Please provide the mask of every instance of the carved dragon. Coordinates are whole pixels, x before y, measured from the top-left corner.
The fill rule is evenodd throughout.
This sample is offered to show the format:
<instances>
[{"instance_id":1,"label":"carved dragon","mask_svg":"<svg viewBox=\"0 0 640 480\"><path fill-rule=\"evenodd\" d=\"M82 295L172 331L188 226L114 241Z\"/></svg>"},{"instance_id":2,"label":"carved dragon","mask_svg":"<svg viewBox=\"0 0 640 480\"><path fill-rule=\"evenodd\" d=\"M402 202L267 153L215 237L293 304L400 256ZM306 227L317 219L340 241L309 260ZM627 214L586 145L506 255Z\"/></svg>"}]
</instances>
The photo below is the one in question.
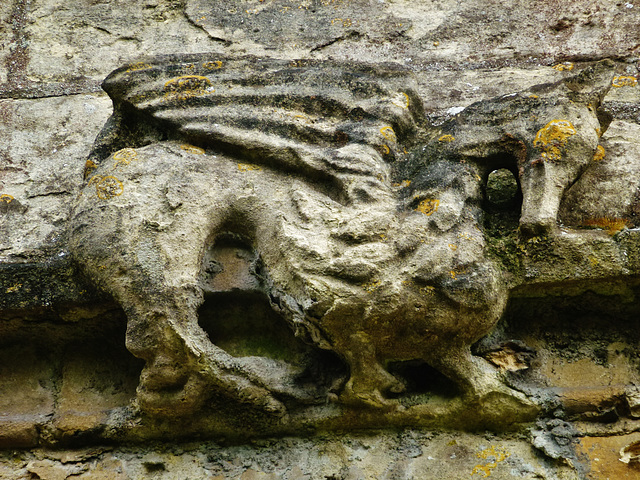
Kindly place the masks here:
<instances>
[{"instance_id":1,"label":"carved dragon","mask_svg":"<svg viewBox=\"0 0 640 480\"><path fill-rule=\"evenodd\" d=\"M198 324L198 310L206 290L205 256L223 238L234 238L257 253L252 269L273 307L288 322L296 336L317 347L335 352L349 366L349 379L333 389L342 403L390 408L398 404L388 394L402 392L404 382L385 368L392 361L423 360L455 382L468 400L497 394L527 404L526 397L503 384L495 367L471 353L470 346L490 331L500 318L509 295L501 265L488 255L482 220L486 178L495 168L509 168L517 177L523 197L520 225L524 235L554 230L560 198L593 157L608 120L597 109L611 82L610 65L598 64L575 77L473 105L440 127L427 125L413 74L399 66L303 60L293 61L207 54L156 58L119 68L103 84L114 103L114 112L87 162L85 185L75 207L71 237L73 255L96 284L112 295L128 315L127 348L146 362L138 390L138 402L147 412L166 414L197 411L215 393L282 415L287 399L297 395L290 387L261 375L259 368L217 347Z\"/></svg>"}]
</instances>

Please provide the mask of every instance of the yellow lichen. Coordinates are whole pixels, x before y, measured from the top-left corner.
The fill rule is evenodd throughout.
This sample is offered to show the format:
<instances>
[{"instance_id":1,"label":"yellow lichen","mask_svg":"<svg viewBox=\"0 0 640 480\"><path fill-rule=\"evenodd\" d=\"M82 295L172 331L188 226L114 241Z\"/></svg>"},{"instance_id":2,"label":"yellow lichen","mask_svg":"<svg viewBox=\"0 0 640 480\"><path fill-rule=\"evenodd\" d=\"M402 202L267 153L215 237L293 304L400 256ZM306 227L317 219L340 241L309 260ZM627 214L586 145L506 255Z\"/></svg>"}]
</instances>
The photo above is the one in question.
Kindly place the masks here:
<instances>
[{"instance_id":1,"label":"yellow lichen","mask_svg":"<svg viewBox=\"0 0 640 480\"><path fill-rule=\"evenodd\" d=\"M380 132L384 138L392 142L396 142L396 135L392 127L388 126L386 126L382 128L381 127Z\"/></svg>"},{"instance_id":2,"label":"yellow lichen","mask_svg":"<svg viewBox=\"0 0 640 480\"><path fill-rule=\"evenodd\" d=\"M238 163L238 169L243 172L256 171L261 170L261 167L257 165L253 164L243 163Z\"/></svg>"},{"instance_id":3,"label":"yellow lichen","mask_svg":"<svg viewBox=\"0 0 640 480\"><path fill-rule=\"evenodd\" d=\"M452 251L456 251L458 247L456 244L448 244L448 246Z\"/></svg>"},{"instance_id":4,"label":"yellow lichen","mask_svg":"<svg viewBox=\"0 0 640 480\"><path fill-rule=\"evenodd\" d=\"M126 71L126 72L130 72L148 69L149 68L151 68L151 65L143 62L139 62L137 63L131 64Z\"/></svg>"},{"instance_id":5,"label":"yellow lichen","mask_svg":"<svg viewBox=\"0 0 640 480\"><path fill-rule=\"evenodd\" d=\"M362 283L362 287L366 292L371 293L379 287L380 287L381 283L378 279L374 281L363 284Z\"/></svg>"},{"instance_id":6,"label":"yellow lichen","mask_svg":"<svg viewBox=\"0 0 640 480\"><path fill-rule=\"evenodd\" d=\"M534 146L538 146L542 151L542 160L559 160L562 155L561 148L565 146L569 137L577 133L573 125L567 120L556 120L551 121L538 131L534 141Z\"/></svg>"},{"instance_id":7,"label":"yellow lichen","mask_svg":"<svg viewBox=\"0 0 640 480\"><path fill-rule=\"evenodd\" d=\"M426 286L421 288L420 289L420 290L423 294L428 295L433 295L435 292L435 287L433 286Z\"/></svg>"},{"instance_id":8,"label":"yellow lichen","mask_svg":"<svg viewBox=\"0 0 640 480\"><path fill-rule=\"evenodd\" d=\"M438 138L438 141L441 142L447 143L451 142L455 140L455 137L451 135L447 134L445 134Z\"/></svg>"},{"instance_id":9,"label":"yellow lichen","mask_svg":"<svg viewBox=\"0 0 640 480\"><path fill-rule=\"evenodd\" d=\"M450 277L454 280L456 280L459 275L463 275L467 272L467 268L460 266L459 266L449 272Z\"/></svg>"},{"instance_id":10,"label":"yellow lichen","mask_svg":"<svg viewBox=\"0 0 640 480\"><path fill-rule=\"evenodd\" d=\"M411 180L404 180L399 183L393 183L392 186L395 187L406 187L410 186L411 182Z\"/></svg>"},{"instance_id":11,"label":"yellow lichen","mask_svg":"<svg viewBox=\"0 0 640 480\"><path fill-rule=\"evenodd\" d=\"M423 199L418 205L415 210L420 212L426 215L426 216L430 216L437 211L440 201L437 199Z\"/></svg>"},{"instance_id":12,"label":"yellow lichen","mask_svg":"<svg viewBox=\"0 0 640 480\"><path fill-rule=\"evenodd\" d=\"M403 108L408 108L410 104L410 100L408 95L406 93L402 92L398 92L398 94L392 99L392 103L397 106Z\"/></svg>"},{"instance_id":13,"label":"yellow lichen","mask_svg":"<svg viewBox=\"0 0 640 480\"><path fill-rule=\"evenodd\" d=\"M11 195L7 194L1 194L0 197L0 203L4 203L8 204L12 202L14 199L15 198Z\"/></svg>"},{"instance_id":14,"label":"yellow lichen","mask_svg":"<svg viewBox=\"0 0 640 480\"><path fill-rule=\"evenodd\" d=\"M109 199L122 194L123 192L123 186L122 182L113 176L105 176L98 182L96 186L97 196L101 199Z\"/></svg>"},{"instance_id":15,"label":"yellow lichen","mask_svg":"<svg viewBox=\"0 0 640 480\"><path fill-rule=\"evenodd\" d=\"M637 86L638 82L637 78L633 76L615 76L612 82L612 86L618 88L627 86L632 87Z\"/></svg>"},{"instance_id":16,"label":"yellow lichen","mask_svg":"<svg viewBox=\"0 0 640 480\"><path fill-rule=\"evenodd\" d=\"M538 99L539 97L538 95L532 94L528 96L530 97L528 98L534 99Z\"/></svg>"},{"instance_id":17,"label":"yellow lichen","mask_svg":"<svg viewBox=\"0 0 640 480\"><path fill-rule=\"evenodd\" d=\"M131 148L125 148L118 151L113 154L113 158L115 162L114 169L122 165L128 165L132 161L137 160L137 153L135 149Z\"/></svg>"},{"instance_id":18,"label":"yellow lichen","mask_svg":"<svg viewBox=\"0 0 640 480\"><path fill-rule=\"evenodd\" d=\"M331 20L331 25L337 24L341 24L344 27L349 27L353 26L353 21L349 18L344 19L340 18L335 18Z\"/></svg>"},{"instance_id":19,"label":"yellow lichen","mask_svg":"<svg viewBox=\"0 0 640 480\"><path fill-rule=\"evenodd\" d=\"M604 159L606 153L604 148L602 145L598 145L594 154L593 160L595 161L599 161L603 159Z\"/></svg>"},{"instance_id":20,"label":"yellow lichen","mask_svg":"<svg viewBox=\"0 0 640 480\"><path fill-rule=\"evenodd\" d=\"M223 67L223 62L221 61L209 61L203 63L203 67L209 70L219 69Z\"/></svg>"},{"instance_id":21,"label":"yellow lichen","mask_svg":"<svg viewBox=\"0 0 640 480\"><path fill-rule=\"evenodd\" d=\"M19 290L22 286L22 284L21 283L17 283L12 286L13 287L9 287L6 289L6 293L13 293Z\"/></svg>"},{"instance_id":22,"label":"yellow lichen","mask_svg":"<svg viewBox=\"0 0 640 480\"><path fill-rule=\"evenodd\" d=\"M95 175L97 176L90 177L92 178L88 181L88 185L90 186L95 184L100 181L103 177L101 176Z\"/></svg>"},{"instance_id":23,"label":"yellow lichen","mask_svg":"<svg viewBox=\"0 0 640 480\"><path fill-rule=\"evenodd\" d=\"M87 160L85 163L84 172L84 178L87 178L96 168L97 170L97 165L91 160Z\"/></svg>"},{"instance_id":24,"label":"yellow lichen","mask_svg":"<svg viewBox=\"0 0 640 480\"><path fill-rule=\"evenodd\" d=\"M195 75L185 75L167 81L164 86L165 94L165 98L174 98L179 100L183 100L192 97L202 95L210 91L211 82L207 77Z\"/></svg>"},{"instance_id":25,"label":"yellow lichen","mask_svg":"<svg viewBox=\"0 0 640 480\"><path fill-rule=\"evenodd\" d=\"M478 465L473 468L472 475L478 474L488 478L491 474L492 470L496 468L499 463L507 459L510 455L507 451L501 448L496 450L495 446L489 447L476 454L477 457L484 460L493 459L487 463Z\"/></svg>"},{"instance_id":26,"label":"yellow lichen","mask_svg":"<svg viewBox=\"0 0 640 480\"><path fill-rule=\"evenodd\" d=\"M308 115L304 114L293 114L293 118L298 121L300 121L304 123L309 124L313 123L313 121Z\"/></svg>"},{"instance_id":27,"label":"yellow lichen","mask_svg":"<svg viewBox=\"0 0 640 480\"><path fill-rule=\"evenodd\" d=\"M570 122L566 120L552 120L539 130L534 141L534 145L543 145L543 146L555 143L565 144L568 137L575 134L576 130Z\"/></svg>"},{"instance_id":28,"label":"yellow lichen","mask_svg":"<svg viewBox=\"0 0 640 480\"><path fill-rule=\"evenodd\" d=\"M184 144L180 146L181 149L189 153L200 155L205 153L205 150L199 147L187 144Z\"/></svg>"},{"instance_id":29,"label":"yellow lichen","mask_svg":"<svg viewBox=\"0 0 640 480\"><path fill-rule=\"evenodd\" d=\"M552 68L556 69L558 71L569 71L573 70L574 66L574 64L570 62L565 62L563 63L554 65Z\"/></svg>"},{"instance_id":30,"label":"yellow lichen","mask_svg":"<svg viewBox=\"0 0 640 480\"><path fill-rule=\"evenodd\" d=\"M388 145L384 144L381 144L379 147L383 154L387 155L390 153L390 149Z\"/></svg>"},{"instance_id":31,"label":"yellow lichen","mask_svg":"<svg viewBox=\"0 0 640 480\"><path fill-rule=\"evenodd\" d=\"M105 200L121 195L123 192L123 183L114 176L93 176L88 183L88 185L95 185L96 189L96 194L100 199Z\"/></svg>"}]
</instances>

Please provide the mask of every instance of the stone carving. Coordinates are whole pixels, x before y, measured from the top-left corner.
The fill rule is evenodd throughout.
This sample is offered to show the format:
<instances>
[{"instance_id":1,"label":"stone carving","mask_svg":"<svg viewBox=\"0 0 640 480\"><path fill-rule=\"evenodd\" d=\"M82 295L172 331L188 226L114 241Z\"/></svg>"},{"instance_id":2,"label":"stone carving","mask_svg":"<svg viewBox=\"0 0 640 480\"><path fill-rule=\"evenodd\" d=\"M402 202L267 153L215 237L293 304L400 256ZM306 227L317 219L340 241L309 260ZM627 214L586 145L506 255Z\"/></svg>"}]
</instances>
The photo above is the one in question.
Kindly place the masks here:
<instances>
[{"instance_id":1,"label":"stone carving","mask_svg":"<svg viewBox=\"0 0 640 480\"><path fill-rule=\"evenodd\" d=\"M471 402L497 396L527 406L527 397L505 385L492 365L471 353L470 346L490 331L502 314L509 294L500 264L488 254L482 221L484 190L489 172L505 167L514 173L522 196L521 231L526 235L553 234L562 196L598 152L598 140L609 122L598 106L611 84L611 66L604 61L564 81L474 104L442 126L427 125L412 74L398 66L197 55L164 57L125 66L111 74L103 86L114 101L114 112L86 165L86 184L75 206L70 247L87 274L122 305L128 317L127 348L146 362L138 390L138 402L145 411L156 414L190 413L202 407L215 393L281 416L292 402L323 402L336 394L340 403L394 409L398 404L392 397L403 392L404 382L386 368L390 362L422 360L455 382L464 399ZM206 293L220 288L222 250L232 247L245 252L245 286L265 292L273 309L287 322L296 336L314 347L335 352L348 366L349 376L311 394L296 381L299 370L276 360L233 356L212 342L198 323L198 310Z\"/></svg>"}]
</instances>

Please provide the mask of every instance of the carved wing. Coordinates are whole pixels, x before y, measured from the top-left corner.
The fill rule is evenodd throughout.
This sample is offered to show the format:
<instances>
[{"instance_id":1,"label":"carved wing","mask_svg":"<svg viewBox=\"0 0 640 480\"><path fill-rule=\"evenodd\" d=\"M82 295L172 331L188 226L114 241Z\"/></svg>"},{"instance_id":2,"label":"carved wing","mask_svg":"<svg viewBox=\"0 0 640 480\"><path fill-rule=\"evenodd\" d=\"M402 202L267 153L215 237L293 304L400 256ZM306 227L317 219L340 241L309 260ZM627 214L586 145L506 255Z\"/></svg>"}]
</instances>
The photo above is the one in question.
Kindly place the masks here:
<instances>
[{"instance_id":1,"label":"carved wing","mask_svg":"<svg viewBox=\"0 0 640 480\"><path fill-rule=\"evenodd\" d=\"M370 65L308 60L291 61L250 57L237 58L209 54L162 57L125 66L113 72L102 85L114 102L114 118L94 150L98 160L121 147L135 145L134 132L138 142L148 143L155 140L176 138L204 147L216 149L252 162L313 177L333 176L337 172L374 175L374 169L359 155L351 154L354 145L368 148L376 158L389 162L402 155L406 144L411 141L423 117L421 102L416 92L415 82L410 72L395 65ZM113 139L120 139L121 144L113 145Z\"/></svg>"}]
</instances>

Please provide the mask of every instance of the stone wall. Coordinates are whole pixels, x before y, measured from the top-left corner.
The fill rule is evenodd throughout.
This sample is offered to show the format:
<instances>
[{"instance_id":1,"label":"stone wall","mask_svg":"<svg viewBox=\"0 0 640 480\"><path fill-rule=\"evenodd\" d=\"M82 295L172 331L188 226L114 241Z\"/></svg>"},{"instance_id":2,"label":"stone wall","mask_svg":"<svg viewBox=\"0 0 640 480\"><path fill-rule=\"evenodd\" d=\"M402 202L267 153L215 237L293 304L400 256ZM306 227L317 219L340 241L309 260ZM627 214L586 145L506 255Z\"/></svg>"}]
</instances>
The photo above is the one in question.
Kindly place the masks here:
<instances>
[{"instance_id":1,"label":"stone wall","mask_svg":"<svg viewBox=\"0 0 640 480\"><path fill-rule=\"evenodd\" d=\"M640 201L640 6L632 1L596 3L584 1L529 2L364 0L153 0L134 2L115 0L8 0L0 4L0 444L0 478L283 478L287 479L432 478L637 478L638 461L620 462L622 448L640 441L639 347ZM586 166L563 195L558 214L558 230L521 235L508 212L486 208L486 248L505 271L509 302L497 325L471 348L475 356L490 360L513 389L526 392L537 406L534 413L522 404L506 419L513 406L488 402L466 407L439 373L422 365L397 365L395 371L410 387L401 412L341 406L329 399L324 406L296 410L284 419L266 418L264 412L227 406L228 399L214 399L215 413L188 419L158 418L139 408L136 391L145 362L125 348L128 312L108 288L86 272L72 253L69 228L74 204L82 190L86 161L114 107L100 84L115 68L145 63L155 55L209 53L212 59L252 56L280 59L297 68L306 58L332 65L396 63L413 76L428 132L477 121L499 128L505 118L490 118L489 107L466 108L478 101L494 101L572 77L606 58L614 81L600 109L610 122L599 141L603 155ZM209 326L208 335L226 338L219 345L237 355L261 355L264 337L270 340L268 354L294 363L315 354L279 325L266 299L250 296L206 301L200 311L202 318L222 310L235 330L226 333ZM457 405L452 409L418 410L413 403L427 397ZM231 287L247 286L241 261ZM241 323L249 314L258 320L249 329ZM487 190L504 188L497 179Z\"/></svg>"}]
</instances>

